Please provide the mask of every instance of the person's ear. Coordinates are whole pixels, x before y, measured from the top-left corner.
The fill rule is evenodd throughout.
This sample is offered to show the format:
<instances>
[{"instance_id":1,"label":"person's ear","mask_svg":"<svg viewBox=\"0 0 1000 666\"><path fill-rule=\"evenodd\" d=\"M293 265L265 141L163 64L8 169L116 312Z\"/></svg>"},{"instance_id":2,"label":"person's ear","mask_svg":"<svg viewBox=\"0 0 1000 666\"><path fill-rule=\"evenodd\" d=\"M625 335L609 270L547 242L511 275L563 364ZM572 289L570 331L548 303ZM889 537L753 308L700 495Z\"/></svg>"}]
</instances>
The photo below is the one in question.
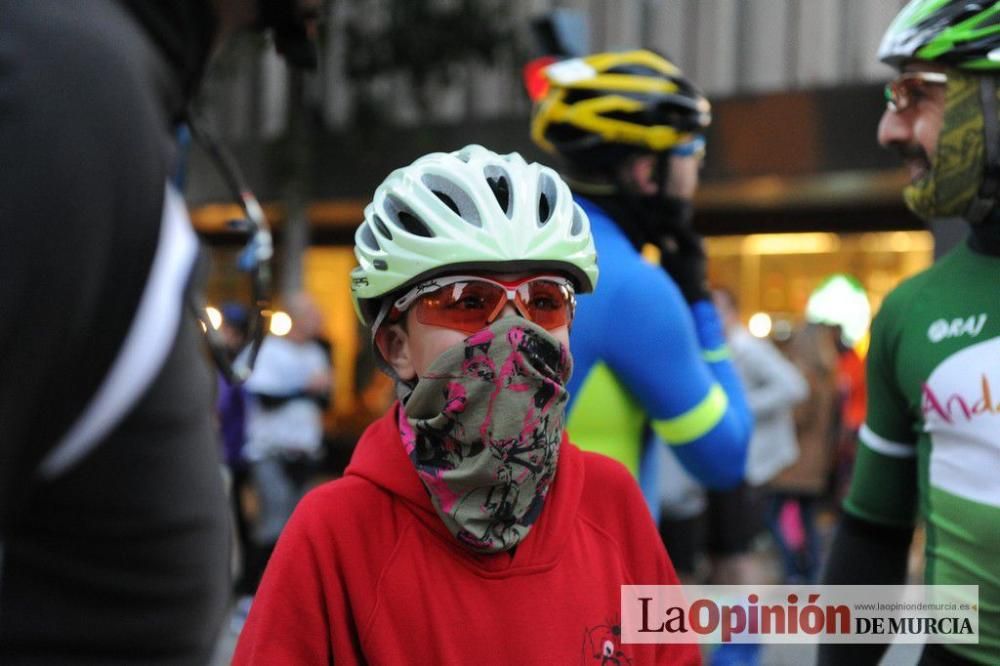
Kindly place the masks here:
<instances>
[{"instance_id":1,"label":"person's ear","mask_svg":"<svg viewBox=\"0 0 1000 666\"><path fill-rule=\"evenodd\" d=\"M382 356L393 369L401 380L409 381L415 378L416 372L412 361L409 338L407 332L398 323L380 327L375 336L375 344Z\"/></svg>"},{"instance_id":2,"label":"person's ear","mask_svg":"<svg viewBox=\"0 0 1000 666\"><path fill-rule=\"evenodd\" d=\"M629 157L621 164L619 171L619 179L631 193L640 194L656 193L655 173L655 157L647 154L637 154Z\"/></svg>"}]
</instances>

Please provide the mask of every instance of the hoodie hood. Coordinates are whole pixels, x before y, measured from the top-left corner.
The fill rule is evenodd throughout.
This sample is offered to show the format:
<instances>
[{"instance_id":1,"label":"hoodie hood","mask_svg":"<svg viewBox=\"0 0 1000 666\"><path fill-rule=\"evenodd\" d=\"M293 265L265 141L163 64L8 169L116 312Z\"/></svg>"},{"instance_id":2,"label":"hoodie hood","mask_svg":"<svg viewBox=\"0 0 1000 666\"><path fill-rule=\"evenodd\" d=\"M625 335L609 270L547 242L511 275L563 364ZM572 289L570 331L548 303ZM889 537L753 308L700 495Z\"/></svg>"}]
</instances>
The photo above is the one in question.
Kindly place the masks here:
<instances>
[{"instance_id":1,"label":"hoodie hood","mask_svg":"<svg viewBox=\"0 0 1000 666\"><path fill-rule=\"evenodd\" d=\"M579 508L584 480L584 468L581 453L563 434L556 475L536 525L513 553L481 554L463 546L451 533L436 512L429 496L405 450L398 427L398 401L365 431L358 443L344 476L360 476L405 503L423 525L449 545L450 550L466 564L486 575L510 575L528 573L553 566L557 560L562 546L567 542Z\"/></svg>"}]
</instances>

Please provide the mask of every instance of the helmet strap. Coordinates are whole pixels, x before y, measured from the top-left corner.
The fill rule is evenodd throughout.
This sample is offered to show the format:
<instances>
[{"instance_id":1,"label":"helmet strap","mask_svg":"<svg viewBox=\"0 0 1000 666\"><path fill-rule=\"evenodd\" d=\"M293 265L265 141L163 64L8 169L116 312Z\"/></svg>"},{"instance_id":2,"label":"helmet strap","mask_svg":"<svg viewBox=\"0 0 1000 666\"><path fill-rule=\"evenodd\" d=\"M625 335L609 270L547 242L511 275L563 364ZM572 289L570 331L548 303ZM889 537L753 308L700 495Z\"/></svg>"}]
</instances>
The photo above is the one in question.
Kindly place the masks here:
<instances>
[{"instance_id":1,"label":"helmet strap","mask_svg":"<svg viewBox=\"0 0 1000 666\"><path fill-rule=\"evenodd\" d=\"M396 387L397 397L401 400L405 400L415 383L406 382L400 377L392 366L383 356L376 343L376 334L387 320L398 292L393 295L383 298L378 311L371 326L370 346L377 368L381 370L393 380Z\"/></svg>"},{"instance_id":2,"label":"helmet strap","mask_svg":"<svg viewBox=\"0 0 1000 666\"><path fill-rule=\"evenodd\" d=\"M619 187L617 184L603 180L595 180L585 177L563 173L562 177L573 191L588 197L607 196L612 196L618 193Z\"/></svg>"},{"instance_id":3,"label":"helmet strap","mask_svg":"<svg viewBox=\"0 0 1000 666\"><path fill-rule=\"evenodd\" d=\"M983 179L975 196L969 205L964 217L972 224L982 223L998 203L997 199L1000 192L1000 121L998 117L996 79L988 75L980 78L980 91L983 120L985 159Z\"/></svg>"},{"instance_id":4,"label":"helmet strap","mask_svg":"<svg viewBox=\"0 0 1000 666\"><path fill-rule=\"evenodd\" d=\"M670 157L670 152L661 152L656 154L653 173L654 182L656 183L656 198L663 200L668 199L667 192L667 181L669 177L670 167L669 159Z\"/></svg>"}]
</instances>

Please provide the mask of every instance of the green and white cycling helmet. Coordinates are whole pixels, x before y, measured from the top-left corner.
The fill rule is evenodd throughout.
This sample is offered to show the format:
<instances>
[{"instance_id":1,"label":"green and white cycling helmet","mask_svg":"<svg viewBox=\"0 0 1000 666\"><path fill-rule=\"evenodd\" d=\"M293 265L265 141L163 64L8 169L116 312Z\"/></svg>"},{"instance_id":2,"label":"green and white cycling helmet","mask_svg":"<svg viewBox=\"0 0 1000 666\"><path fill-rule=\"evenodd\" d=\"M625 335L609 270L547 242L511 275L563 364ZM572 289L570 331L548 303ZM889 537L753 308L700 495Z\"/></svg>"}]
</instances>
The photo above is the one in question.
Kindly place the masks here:
<instances>
[{"instance_id":1,"label":"green and white cycling helmet","mask_svg":"<svg viewBox=\"0 0 1000 666\"><path fill-rule=\"evenodd\" d=\"M903 8L890 25L880 44L878 56L880 60L897 68L907 61L913 59L935 62L961 69L976 71L1000 70L1000 2L990 2L963 0L913 0Z\"/></svg>"},{"instance_id":2,"label":"green and white cycling helmet","mask_svg":"<svg viewBox=\"0 0 1000 666\"><path fill-rule=\"evenodd\" d=\"M599 272L588 217L573 200L569 189L554 170L536 163L528 163L518 154L500 155L475 144L455 152L429 154L390 174L378 188L355 235L355 255L359 265L352 272L351 290L356 312L365 324L376 328L385 314L386 296L441 273L464 270L510 272L552 270L568 274L579 294L594 290Z\"/></svg>"}]
</instances>

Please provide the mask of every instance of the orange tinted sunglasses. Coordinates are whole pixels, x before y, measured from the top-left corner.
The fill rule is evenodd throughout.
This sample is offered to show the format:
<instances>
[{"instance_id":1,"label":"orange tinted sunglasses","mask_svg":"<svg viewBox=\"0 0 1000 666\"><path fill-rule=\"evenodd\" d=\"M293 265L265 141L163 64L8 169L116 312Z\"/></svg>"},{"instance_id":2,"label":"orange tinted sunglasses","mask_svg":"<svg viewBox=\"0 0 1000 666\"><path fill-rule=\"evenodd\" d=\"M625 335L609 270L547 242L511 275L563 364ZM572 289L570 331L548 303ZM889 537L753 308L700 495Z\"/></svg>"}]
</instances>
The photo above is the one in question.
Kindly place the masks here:
<instances>
[{"instance_id":1,"label":"orange tinted sunglasses","mask_svg":"<svg viewBox=\"0 0 1000 666\"><path fill-rule=\"evenodd\" d=\"M428 281L416 286L395 302L391 319L398 319L403 313L412 308L418 321L424 324L473 333L490 325L500 314L508 302L512 303L520 315L547 330L553 330L570 324L575 310L575 297L572 283L565 278L554 276L537 276L514 281L501 281L478 276L448 276Z\"/></svg>"}]
</instances>

